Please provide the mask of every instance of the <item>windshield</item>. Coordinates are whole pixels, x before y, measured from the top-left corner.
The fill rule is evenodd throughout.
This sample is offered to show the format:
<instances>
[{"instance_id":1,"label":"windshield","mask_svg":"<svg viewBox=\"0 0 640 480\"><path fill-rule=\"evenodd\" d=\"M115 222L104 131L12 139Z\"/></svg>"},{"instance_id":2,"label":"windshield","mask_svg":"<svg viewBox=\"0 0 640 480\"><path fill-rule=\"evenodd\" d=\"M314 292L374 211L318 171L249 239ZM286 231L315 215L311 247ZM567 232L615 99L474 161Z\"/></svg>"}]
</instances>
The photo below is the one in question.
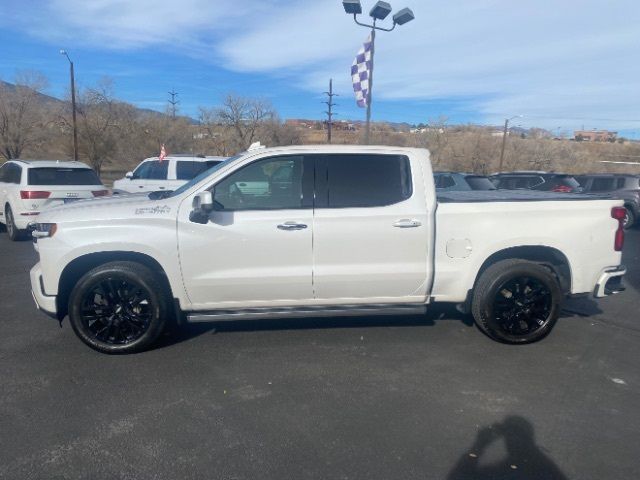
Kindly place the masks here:
<instances>
[{"instance_id":1,"label":"windshield","mask_svg":"<svg viewBox=\"0 0 640 480\"><path fill-rule=\"evenodd\" d=\"M174 197L180 195L198 183L205 179L223 166L229 162L238 159L243 155L236 155L228 159L217 164L201 173L185 184L181 187L172 192L169 197Z\"/></svg>"}]
</instances>

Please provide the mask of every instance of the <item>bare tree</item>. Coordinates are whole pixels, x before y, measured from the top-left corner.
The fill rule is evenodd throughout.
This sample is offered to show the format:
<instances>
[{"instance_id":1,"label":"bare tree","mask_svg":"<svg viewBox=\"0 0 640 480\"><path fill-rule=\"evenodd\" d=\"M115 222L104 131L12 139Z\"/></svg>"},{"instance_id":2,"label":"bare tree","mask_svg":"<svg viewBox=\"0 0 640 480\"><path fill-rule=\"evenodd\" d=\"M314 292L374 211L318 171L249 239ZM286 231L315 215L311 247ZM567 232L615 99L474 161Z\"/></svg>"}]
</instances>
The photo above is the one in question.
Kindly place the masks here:
<instances>
[{"instance_id":1,"label":"bare tree","mask_svg":"<svg viewBox=\"0 0 640 480\"><path fill-rule=\"evenodd\" d=\"M47 85L47 80L42 74L35 72L24 72L17 75L14 86L0 82L0 155L6 159L19 158L27 147L34 146L42 136L43 127L46 123L45 106L40 94Z\"/></svg>"},{"instance_id":2,"label":"bare tree","mask_svg":"<svg viewBox=\"0 0 640 480\"><path fill-rule=\"evenodd\" d=\"M271 120L275 117L275 112L270 103L264 100L238 96L230 93L225 99L221 107L215 109L214 117L217 121L226 131L229 135L229 139L232 147L236 152L246 150L256 139L256 135L262 123L266 121Z\"/></svg>"},{"instance_id":3,"label":"bare tree","mask_svg":"<svg viewBox=\"0 0 640 480\"><path fill-rule=\"evenodd\" d=\"M134 115L133 106L116 101L112 92L113 86L111 80L103 79L96 87L85 90L80 96L77 108L79 147L80 155L84 157L95 171L100 174L105 163L115 158L118 145L121 140L121 133L125 125L125 121Z\"/></svg>"}]
</instances>

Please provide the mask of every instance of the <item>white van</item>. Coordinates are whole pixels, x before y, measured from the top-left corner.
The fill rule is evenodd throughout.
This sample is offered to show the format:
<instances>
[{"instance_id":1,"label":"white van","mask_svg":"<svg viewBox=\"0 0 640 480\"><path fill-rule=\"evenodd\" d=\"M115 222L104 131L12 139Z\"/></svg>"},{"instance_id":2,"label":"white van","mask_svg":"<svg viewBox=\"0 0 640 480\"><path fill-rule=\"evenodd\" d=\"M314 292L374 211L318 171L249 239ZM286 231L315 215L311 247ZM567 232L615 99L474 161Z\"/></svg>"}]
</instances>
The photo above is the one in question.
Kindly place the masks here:
<instances>
[{"instance_id":1,"label":"white van","mask_svg":"<svg viewBox=\"0 0 640 480\"><path fill-rule=\"evenodd\" d=\"M124 178L115 181L113 185L113 194L121 194L160 191L164 190L171 191L180 187L201 173L224 161L227 157L180 155L173 155L161 160L157 157L146 158L133 172L128 172Z\"/></svg>"}]
</instances>

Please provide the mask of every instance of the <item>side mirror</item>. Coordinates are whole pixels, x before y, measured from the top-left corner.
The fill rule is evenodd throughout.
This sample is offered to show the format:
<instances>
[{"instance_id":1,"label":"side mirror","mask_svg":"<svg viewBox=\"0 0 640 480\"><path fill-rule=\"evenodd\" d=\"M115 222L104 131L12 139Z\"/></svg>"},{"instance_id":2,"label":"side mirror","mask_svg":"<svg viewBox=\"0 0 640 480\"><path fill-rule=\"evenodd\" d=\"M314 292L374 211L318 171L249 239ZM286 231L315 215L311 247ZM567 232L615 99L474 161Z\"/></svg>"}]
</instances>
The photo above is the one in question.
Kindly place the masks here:
<instances>
[{"instance_id":1,"label":"side mirror","mask_svg":"<svg viewBox=\"0 0 640 480\"><path fill-rule=\"evenodd\" d=\"M209 191L204 191L199 193L194 197L192 206L194 210L200 210L206 212L211 212L214 208L213 194Z\"/></svg>"},{"instance_id":2,"label":"side mirror","mask_svg":"<svg viewBox=\"0 0 640 480\"><path fill-rule=\"evenodd\" d=\"M133 173L134 172L130 171L125 174L125 178L130 179L130 180L133 179Z\"/></svg>"}]
</instances>

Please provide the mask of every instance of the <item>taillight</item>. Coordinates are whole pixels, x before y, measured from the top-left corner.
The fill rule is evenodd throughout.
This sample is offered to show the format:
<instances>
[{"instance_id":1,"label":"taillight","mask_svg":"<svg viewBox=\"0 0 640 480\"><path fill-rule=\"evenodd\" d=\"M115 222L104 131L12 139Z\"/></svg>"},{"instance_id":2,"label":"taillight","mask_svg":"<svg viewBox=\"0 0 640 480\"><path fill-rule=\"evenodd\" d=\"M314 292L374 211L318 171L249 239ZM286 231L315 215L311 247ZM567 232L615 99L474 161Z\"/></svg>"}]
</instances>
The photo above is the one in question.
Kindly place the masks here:
<instances>
[{"instance_id":1,"label":"taillight","mask_svg":"<svg viewBox=\"0 0 640 480\"><path fill-rule=\"evenodd\" d=\"M611 217L618 220L618 227L615 233L614 246L614 251L622 251L624 244L624 221L627 215L626 208L622 207L613 207L611 211Z\"/></svg>"},{"instance_id":2,"label":"taillight","mask_svg":"<svg viewBox=\"0 0 640 480\"><path fill-rule=\"evenodd\" d=\"M554 192L566 193L570 193L572 192L572 188L568 186L564 185L557 185L551 190Z\"/></svg>"},{"instance_id":3,"label":"taillight","mask_svg":"<svg viewBox=\"0 0 640 480\"><path fill-rule=\"evenodd\" d=\"M51 194L51 192L45 191L20 191L20 195L22 200L31 199L48 199Z\"/></svg>"},{"instance_id":4,"label":"taillight","mask_svg":"<svg viewBox=\"0 0 640 480\"><path fill-rule=\"evenodd\" d=\"M109 191L107 190L99 190L95 191L92 191L93 196L96 197L108 196L109 195Z\"/></svg>"}]
</instances>

